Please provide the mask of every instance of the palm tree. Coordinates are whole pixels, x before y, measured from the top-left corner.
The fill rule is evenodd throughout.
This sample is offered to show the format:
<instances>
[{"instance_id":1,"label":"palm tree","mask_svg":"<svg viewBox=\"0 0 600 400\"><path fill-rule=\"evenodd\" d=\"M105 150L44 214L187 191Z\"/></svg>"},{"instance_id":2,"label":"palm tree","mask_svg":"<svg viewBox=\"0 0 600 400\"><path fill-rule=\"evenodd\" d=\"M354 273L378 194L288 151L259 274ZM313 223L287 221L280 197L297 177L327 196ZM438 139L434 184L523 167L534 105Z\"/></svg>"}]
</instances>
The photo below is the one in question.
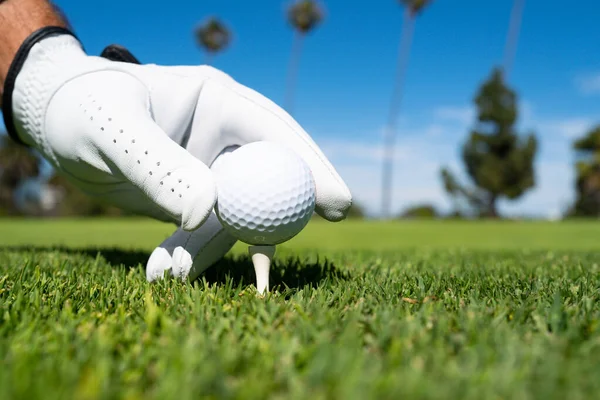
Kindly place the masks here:
<instances>
[{"instance_id":1,"label":"palm tree","mask_svg":"<svg viewBox=\"0 0 600 400\"><path fill-rule=\"evenodd\" d=\"M504 79L507 80L512 68L516 52L520 30L525 0L514 0L509 24L509 28L504 52L503 71Z\"/></svg>"},{"instance_id":2,"label":"palm tree","mask_svg":"<svg viewBox=\"0 0 600 400\"><path fill-rule=\"evenodd\" d=\"M18 208L15 203L15 193L22 183L31 178L37 177L40 173L39 160L29 149L15 142L5 135L0 133L0 213L5 212L9 214L18 214Z\"/></svg>"},{"instance_id":3,"label":"palm tree","mask_svg":"<svg viewBox=\"0 0 600 400\"><path fill-rule=\"evenodd\" d=\"M214 17L211 17L198 26L195 31L195 35L197 43L206 53L206 60L205 64L210 65L211 61L215 54L224 50L231 43L231 32L221 21Z\"/></svg>"},{"instance_id":4,"label":"palm tree","mask_svg":"<svg viewBox=\"0 0 600 400\"><path fill-rule=\"evenodd\" d=\"M323 20L323 9L315 0L300 0L290 6L287 13L288 20L294 29L295 33L290 64L288 74L287 90L285 104L287 111L291 114L293 110L293 106L294 94L303 42L306 35L316 27Z\"/></svg>"},{"instance_id":5,"label":"palm tree","mask_svg":"<svg viewBox=\"0 0 600 400\"><path fill-rule=\"evenodd\" d=\"M385 219L390 217L390 210L392 199L392 182L393 162L397 119L398 109L400 105L403 85L411 47L415 21L416 17L432 0L399 0L400 4L404 7L404 18L401 35L398 60L395 83L390 104L388 120L384 135L384 152L382 174L382 215Z\"/></svg>"}]
</instances>

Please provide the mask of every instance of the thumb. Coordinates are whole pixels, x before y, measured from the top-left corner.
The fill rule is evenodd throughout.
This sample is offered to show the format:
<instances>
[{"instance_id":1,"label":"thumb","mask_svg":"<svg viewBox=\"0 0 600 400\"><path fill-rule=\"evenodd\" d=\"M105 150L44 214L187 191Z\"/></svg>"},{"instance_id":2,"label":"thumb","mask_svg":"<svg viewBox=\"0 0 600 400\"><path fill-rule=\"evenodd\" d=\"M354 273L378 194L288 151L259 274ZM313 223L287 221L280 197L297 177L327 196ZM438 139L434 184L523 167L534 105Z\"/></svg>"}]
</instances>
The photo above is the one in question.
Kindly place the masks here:
<instances>
[{"instance_id":1,"label":"thumb","mask_svg":"<svg viewBox=\"0 0 600 400\"><path fill-rule=\"evenodd\" d=\"M308 165L313 175L316 188L316 213L330 221L339 221L345 218L352 204L352 195L346 184L319 147L309 135L288 113L261 94L245 86L238 83L228 76L214 70L209 69L211 76L203 86L195 118L200 121L198 129L191 137L187 147L192 149L204 146L203 139L216 125L221 128L219 133L222 143L242 145L257 141L267 141L281 144L295 151Z\"/></svg>"},{"instance_id":2,"label":"thumb","mask_svg":"<svg viewBox=\"0 0 600 400\"><path fill-rule=\"evenodd\" d=\"M97 175L100 170L106 170L117 180L124 180L136 188L138 192L162 212L178 222L183 229L189 231L196 229L208 218L216 200L216 189L210 169L186 150L168 137L152 118L148 90L142 83L127 73L111 71L101 71L79 77L65 84L54 97L48 108L47 132L61 132L62 136L54 135L51 147L55 150L66 147L75 153L74 160L85 160L94 167L91 175ZM74 128L73 135L65 135L65 121ZM140 201L132 196L131 202ZM113 196L123 195L117 192Z\"/></svg>"}]
</instances>

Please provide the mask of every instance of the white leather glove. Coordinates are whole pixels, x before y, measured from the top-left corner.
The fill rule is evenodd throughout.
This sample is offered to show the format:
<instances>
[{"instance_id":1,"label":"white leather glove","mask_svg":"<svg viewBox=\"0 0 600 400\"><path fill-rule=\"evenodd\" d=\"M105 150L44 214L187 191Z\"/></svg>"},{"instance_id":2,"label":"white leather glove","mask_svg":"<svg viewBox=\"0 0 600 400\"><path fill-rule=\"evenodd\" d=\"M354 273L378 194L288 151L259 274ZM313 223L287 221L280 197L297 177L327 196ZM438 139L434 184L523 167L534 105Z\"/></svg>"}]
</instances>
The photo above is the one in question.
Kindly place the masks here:
<instances>
[{"instance_id":1,"label":"white leather glove","mask_svg":"<svg viewBox=\"0 0 600 400\"><path fill-rule=\"evenodd\" d=\"M12 97L12 115L15 129L21 141L39 150L52 165L85 193L130 211L177 224L180 228L152 253L147 265L147 280L160 278L167 269L174 276L193 280L226 253L235 243L235 239L224 231L212 210L216 200L215 184L209 166L225 147L263 140L278 142L293 148L310 165L316 184L316 212L329 221L343 220L351 203L351 195L346 185L309 135L282 109L258 93L236 82L226 74L207 66L174 66L140 65L114 61L87 55L76 38L65 34L58 34L41 40L31 48L15 81Z\"/></svg>"}]
</instances>

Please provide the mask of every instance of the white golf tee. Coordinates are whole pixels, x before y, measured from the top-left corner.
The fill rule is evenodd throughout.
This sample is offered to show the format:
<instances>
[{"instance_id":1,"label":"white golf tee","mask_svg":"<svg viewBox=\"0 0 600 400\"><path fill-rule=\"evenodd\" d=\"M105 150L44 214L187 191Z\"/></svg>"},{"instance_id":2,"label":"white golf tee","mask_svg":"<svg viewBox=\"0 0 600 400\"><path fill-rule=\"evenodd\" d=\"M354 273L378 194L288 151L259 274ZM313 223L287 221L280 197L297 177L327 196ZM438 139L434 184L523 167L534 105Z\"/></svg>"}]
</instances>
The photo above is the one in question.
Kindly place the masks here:
<instances>
[{"instance_id":1,"label":"white golf tee","mask_svg":"<svg viewBox=\"0 0 600 400\"><path fill-rule=\"evenodd\" d=\"M256 285L258 292L262 295L264 292L269 290L269 275L271 262L275 254L276 246L272 245L266 246L258 245L256 246L249 246L248 251L251 257L254 267L257 281Z\"/></svg>"}]
</instances>

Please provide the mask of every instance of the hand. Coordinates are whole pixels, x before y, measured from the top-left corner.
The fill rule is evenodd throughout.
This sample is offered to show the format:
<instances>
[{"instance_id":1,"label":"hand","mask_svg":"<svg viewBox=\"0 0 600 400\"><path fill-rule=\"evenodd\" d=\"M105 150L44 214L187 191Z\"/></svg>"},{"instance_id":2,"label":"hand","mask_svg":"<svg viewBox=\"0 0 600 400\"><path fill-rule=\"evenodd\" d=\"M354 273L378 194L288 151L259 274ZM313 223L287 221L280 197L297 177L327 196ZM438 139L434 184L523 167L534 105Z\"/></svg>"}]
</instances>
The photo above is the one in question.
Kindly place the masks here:
<instances>
[{"instance_id":1,"label":"hand","mask_svg":"<svg viewBox=\"0 0 600 400\"><path fill-rule=\"evenodd\" d=\"M209 166L225 147L263 140L278 142L294 149L307 163L313 172L317 191L316 212L329 221L343 220L351 204L351 195L346 185L309 135L282 109L256 92L236 82L229 76L211 67L140 65L114 61L86 55L77 40L69 35L58 35L42 40L33 47L16 79L12 99L13 119L19 138L27 144L38 149L53 166L86 193L127 210L177 224L180 228L152 253L147 266L147 279L153 281L169 269L172 275L193 280L228 251L236 241L223 230L213 211L216 198L215 184Z\"/></svg>"}]
</instances>

